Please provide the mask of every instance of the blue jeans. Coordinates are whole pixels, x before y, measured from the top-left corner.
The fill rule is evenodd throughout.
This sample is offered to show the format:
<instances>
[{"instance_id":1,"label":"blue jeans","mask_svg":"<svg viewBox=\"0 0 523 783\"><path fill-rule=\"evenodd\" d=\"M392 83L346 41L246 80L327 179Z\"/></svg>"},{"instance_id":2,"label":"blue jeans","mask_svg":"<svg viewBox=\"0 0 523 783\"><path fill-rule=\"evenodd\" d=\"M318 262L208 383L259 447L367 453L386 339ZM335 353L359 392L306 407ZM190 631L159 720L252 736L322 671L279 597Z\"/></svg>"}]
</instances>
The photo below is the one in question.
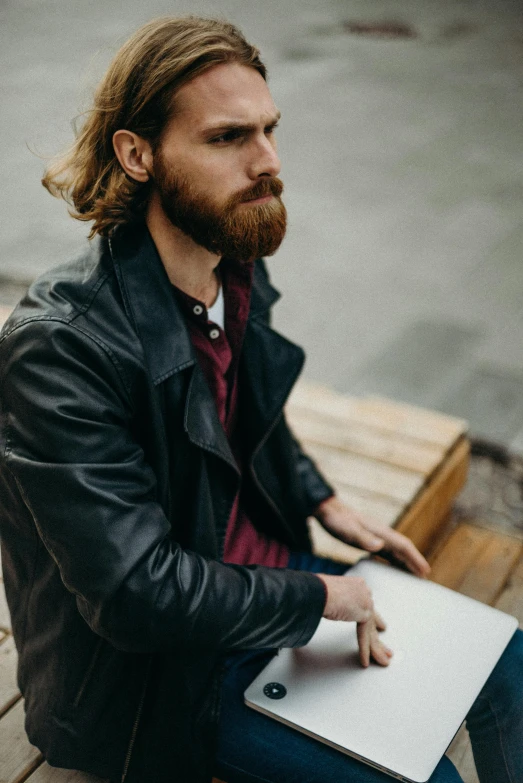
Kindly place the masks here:
<instances>
[{"instance_id":1,"label":"blue jeans","mask_svg":"<svg viewBox=\"0 0 523 783\"><path fill-rule=\"evenodd\" d=\"M244 691L274 654L273 650L240 651L227 657L225 676L222 689L222 704L214 775L228 783L389 783L392 778L332 748L245 706L243 700ZM523 783L523 633L518 629L467 716L467 726L471 739L476 766L481 783ZM291 555L289 567L301 570L337 574L345 573L347 567L309 554ZM429 783L459 783L462 779L449 759L444 755L431 777Z\"/></svg>"}]
</instances>

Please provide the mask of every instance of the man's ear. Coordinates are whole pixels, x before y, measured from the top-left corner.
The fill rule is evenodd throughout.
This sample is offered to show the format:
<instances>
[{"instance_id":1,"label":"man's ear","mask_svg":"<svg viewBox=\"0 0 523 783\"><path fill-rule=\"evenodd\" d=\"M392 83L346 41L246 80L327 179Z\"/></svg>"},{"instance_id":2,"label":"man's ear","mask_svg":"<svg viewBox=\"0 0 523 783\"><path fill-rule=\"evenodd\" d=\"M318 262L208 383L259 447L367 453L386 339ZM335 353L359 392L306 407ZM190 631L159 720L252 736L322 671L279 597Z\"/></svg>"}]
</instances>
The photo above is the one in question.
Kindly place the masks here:
<instances>
[{"instance_id":1,"label":"man's ear","mask_svg":"<svg viewBox=\"0 0 523 783\"><path fill-rule=\"evenodd\" d=\"M133 179L139 182L144 182L148 181L150 176L149 172L152 171L153 161L153 156L151 146L148 141L136 134L130 131L121 129L115 132L113 136L113 146L117 157L124 171Z\"/></svg>"}]
</instances>

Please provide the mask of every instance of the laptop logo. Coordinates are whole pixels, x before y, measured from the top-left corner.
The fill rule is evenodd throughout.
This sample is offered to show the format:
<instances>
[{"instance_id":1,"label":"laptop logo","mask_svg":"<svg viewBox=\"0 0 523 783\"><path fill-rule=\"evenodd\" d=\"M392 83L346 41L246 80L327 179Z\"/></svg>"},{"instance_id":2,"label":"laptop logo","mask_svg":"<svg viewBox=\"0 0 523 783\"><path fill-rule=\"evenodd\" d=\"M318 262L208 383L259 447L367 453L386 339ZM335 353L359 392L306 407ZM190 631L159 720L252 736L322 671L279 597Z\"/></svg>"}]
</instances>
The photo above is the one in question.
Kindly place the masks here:
<instances>
[{"instance_id":1,"label":"laptop logo","mask_svg":"<svg viewBox=\"0 0 523 783\"><path fill-rule=\"evenodd\" d=\"M264 686L263 691L264 695L271 699L278 700L284 698L287 693L287 690L284 685L276 682L270 682Z\"/></svg>"}]
</instances>

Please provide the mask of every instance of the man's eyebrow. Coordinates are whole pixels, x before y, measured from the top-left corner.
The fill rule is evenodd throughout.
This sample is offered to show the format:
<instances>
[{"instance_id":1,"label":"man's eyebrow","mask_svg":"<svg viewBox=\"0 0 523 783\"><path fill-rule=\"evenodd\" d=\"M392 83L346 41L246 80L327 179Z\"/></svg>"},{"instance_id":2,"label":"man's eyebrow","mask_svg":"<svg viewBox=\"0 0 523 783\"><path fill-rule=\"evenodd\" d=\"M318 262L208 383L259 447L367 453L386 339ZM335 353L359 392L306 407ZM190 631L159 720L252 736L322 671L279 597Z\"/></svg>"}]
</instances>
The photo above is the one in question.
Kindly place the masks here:
<instances>
[{"instance_id":1,"label":"man's eyebrow","mask_svg":"<svg viewBox=\"0 0 523 783\"><path fill-rule=\"evenodd\" d=\"M214 125L208 126L201 131L203 135L210 135L217 133L233 130L250 131L254 130L258 127L258 123L247 123L239 121L231 120L229 121L221 121ZM281 112L278 111L276 114L269 118L264 124L265 127L269 127L274 125L281 119Z\"/></svg>"}]
</instances>

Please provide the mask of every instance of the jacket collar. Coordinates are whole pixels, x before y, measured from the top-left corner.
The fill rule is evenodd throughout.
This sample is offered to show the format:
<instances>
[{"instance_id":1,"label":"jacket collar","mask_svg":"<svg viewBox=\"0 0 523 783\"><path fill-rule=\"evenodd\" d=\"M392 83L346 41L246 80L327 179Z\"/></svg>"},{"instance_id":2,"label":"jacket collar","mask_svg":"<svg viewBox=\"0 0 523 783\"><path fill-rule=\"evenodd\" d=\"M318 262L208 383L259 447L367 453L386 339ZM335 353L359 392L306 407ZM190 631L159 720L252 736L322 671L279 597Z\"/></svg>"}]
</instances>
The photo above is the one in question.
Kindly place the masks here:
<instances>
[{"instance_id":1,"label":"jacket collar","mask_svg":"<svg viewBox=\"0 0 523 783\"><path fill-rule=\"evenodd\" d=\"M194 364L196 360L185 321L176 301L175 295L168 277L148 230L142 226L118 230L109 241L110 250L126 309L134 324L143 345L154 384L158 384L171 375Z\"/></svg>"},{"instance_id":2,"label":"jacket collar","mask_svg":"<svg viewBox=\"0 0 523 783\"><path fill-rule=\"evenodd\" d=\"M196 358L185 321L176 299L173 289L150 234L146 227L142 225L130 228L119 229L109 241L110 252L126 308L143 344L153 382L157 385L170 376L196 363ZM257 262L254 274L249 319L262 318L280 295L269 283L263 262Z\"/></svg>"}]
</instances>

